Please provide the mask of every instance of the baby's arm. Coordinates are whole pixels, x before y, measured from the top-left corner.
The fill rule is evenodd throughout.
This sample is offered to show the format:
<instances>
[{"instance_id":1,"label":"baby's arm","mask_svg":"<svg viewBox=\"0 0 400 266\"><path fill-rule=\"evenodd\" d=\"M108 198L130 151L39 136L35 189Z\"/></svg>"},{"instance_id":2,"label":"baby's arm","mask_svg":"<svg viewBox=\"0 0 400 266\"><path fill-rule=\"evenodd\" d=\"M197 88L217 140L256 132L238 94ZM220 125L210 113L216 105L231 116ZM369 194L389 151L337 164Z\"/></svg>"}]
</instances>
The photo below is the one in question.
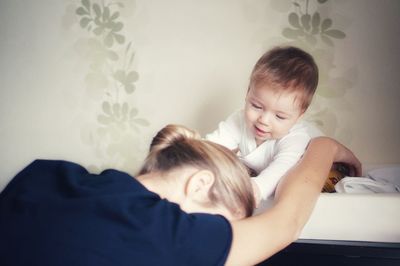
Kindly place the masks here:
<instances>
[{"instance_id":1,"label":"baby's arm","mask_svg":"<svg viewBox=\"0 0 400 266\"><path fill-rule=\"evenodd\" d=\"M297 163L303 154L311 138L308 134L304 133L299 133L297 134L289 135L279 140L275 149L273 160L263 171L261 171L257 177L252 178L252 180L257 186L259 190L259 200L267 198L273 194L278 183L281 177L293 166Z\"/></svg>"},{"instance_id":2,"label":"baby's arm","mask_svg":"<svg viewBox=\"0 0 400 266\"><path fill-rule=\"evenodd\" d=\"M224 121L220 122L217 129L213 133L207 134L205 138L210 141L217 143L226 147L236 152L238 148L238 144L240 140L241 134L240 112L236 112L231 115Z\"/></svg>"}]
</instances>

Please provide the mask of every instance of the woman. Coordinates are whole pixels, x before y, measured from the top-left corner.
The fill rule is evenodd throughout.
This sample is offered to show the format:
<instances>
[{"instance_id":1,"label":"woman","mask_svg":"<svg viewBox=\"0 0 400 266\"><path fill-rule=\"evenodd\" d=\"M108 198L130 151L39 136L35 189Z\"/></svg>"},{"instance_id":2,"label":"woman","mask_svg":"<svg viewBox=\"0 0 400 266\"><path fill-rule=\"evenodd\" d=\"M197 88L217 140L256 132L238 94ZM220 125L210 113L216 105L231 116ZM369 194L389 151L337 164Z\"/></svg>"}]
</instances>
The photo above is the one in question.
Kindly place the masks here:
<instances>
[{"instance_id":1,"label":"woman","mask_svg":"<svg viewBox=\"0 0 400 266\"><path fill-rule=\"evenodd\" d=\"M295 240L310 215L332 163L338 161L354 165L357 172L360 166L358 161L350 151L335 141L327 138L320 138L312 141L300 164L290 171L277 188L274 206L265 213L248 218L254 207L252 188L246 170L232 153L221 146L200 139L194 132L178 126L167 126L159 132L152 142L150 152L137 178L115 170L107 170L98 175L92 175L79 165L62 161L35 161L15 177L0 195L0 256L3 266L14 265L249 265L262 261Z\"/></svg>"}]
</instances>

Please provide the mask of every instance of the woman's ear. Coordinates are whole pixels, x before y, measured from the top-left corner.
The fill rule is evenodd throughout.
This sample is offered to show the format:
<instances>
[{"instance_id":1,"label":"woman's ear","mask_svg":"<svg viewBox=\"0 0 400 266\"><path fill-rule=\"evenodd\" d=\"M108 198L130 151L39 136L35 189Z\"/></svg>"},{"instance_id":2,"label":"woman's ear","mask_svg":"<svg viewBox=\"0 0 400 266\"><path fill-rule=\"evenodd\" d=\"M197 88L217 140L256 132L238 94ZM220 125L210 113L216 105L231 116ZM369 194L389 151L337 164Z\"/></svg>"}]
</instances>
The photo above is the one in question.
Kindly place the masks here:
<instances>
[{"instance_id":1,"label":"woman's ear","mask_svg":"<svg viewBox=\"0 0 400 266\"><path fill-rule=\"evenodd\" d=\"M210 201L208 194L211 187L214 183L215 179L214 175L211 171L205 170L200 170L188 178L185 191L187 197L189 198L195 202L200 203L206 203Z\"/></svg>"}]
</instances>

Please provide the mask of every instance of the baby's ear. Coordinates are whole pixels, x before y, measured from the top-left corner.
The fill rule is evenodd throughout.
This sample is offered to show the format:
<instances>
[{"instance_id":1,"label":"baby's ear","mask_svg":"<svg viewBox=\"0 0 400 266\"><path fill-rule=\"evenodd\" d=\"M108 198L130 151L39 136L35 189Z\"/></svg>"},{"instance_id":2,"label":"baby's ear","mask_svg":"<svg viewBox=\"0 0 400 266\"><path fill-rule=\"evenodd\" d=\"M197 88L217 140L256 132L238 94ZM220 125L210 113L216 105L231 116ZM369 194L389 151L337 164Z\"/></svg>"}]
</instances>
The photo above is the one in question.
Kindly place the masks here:
<instances>
[{"instance_id":1,"label":"baby's ear","mask_svg":"<svg viewBox=\"0 0 400 266\"><path fill-rule=\"evenodd\" d=\"M185 192L187 197L188 197L195 202L202 203L206 203L210 200L208 195L211 187L214 184L215 180L214 174L210 171L206 170L200 170L190 177L187 182Z\"/></svg>"}]
</instances>

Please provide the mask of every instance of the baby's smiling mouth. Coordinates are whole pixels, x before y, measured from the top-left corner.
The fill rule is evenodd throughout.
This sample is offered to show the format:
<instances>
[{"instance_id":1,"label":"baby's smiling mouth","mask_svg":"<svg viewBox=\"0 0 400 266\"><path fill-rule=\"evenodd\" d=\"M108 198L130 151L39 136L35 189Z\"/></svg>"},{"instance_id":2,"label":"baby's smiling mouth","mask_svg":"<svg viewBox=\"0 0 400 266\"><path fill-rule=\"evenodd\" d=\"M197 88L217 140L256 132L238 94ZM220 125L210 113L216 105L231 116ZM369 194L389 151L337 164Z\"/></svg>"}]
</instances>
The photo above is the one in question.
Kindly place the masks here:
<instances>
[{"instance_id":1,"label":"baby's smiling mouth","mask_svg":"<svg viewBox=\"0 0 400 266\"><path fill-rule=\"evenodd\" d=\"M262 136L268 133L268 132L263 130L256 126L254 126L255 130L257 135L261 135Z\"/></svg>"}]
</instances>

